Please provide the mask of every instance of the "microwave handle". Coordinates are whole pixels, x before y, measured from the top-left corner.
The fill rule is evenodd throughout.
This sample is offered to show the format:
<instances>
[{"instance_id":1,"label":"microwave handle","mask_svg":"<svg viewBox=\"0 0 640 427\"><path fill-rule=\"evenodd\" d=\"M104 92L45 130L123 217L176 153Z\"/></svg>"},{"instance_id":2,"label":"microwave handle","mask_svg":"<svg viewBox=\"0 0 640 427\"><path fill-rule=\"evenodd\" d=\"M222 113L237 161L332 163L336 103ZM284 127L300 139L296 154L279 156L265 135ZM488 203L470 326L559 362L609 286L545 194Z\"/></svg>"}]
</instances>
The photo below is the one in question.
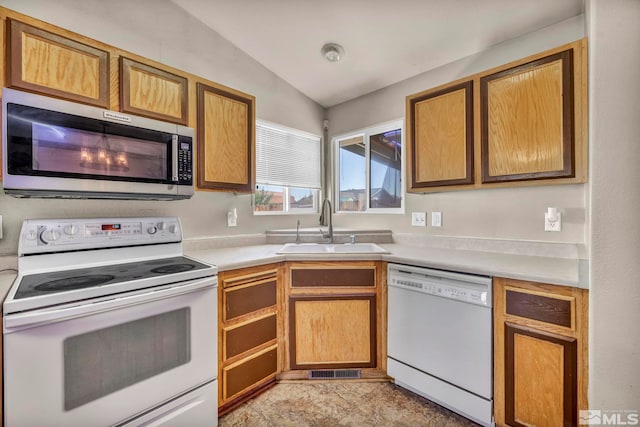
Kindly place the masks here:
<instances>
[{"instance_id":1,"label":"microwave handle","mask_svg":"<svg viewBox=\"0 0 640 427\"><path fill-rule=\"evenodd\" d=\"M103 301L64 308L53 308L27 313L5 316L4 321L4 331L8 333L25 328L47 324L98 313L150 302L181 295L216 286L218 277L207 277L201 279L157 290L152 288L145 292L138 294L108 299Z\"/></svg>"},{"instance_id":2,"label":"microwave handle","mask_svg":"<svg viewBox=\"0 0 640 427\"><path fill-rule=\"evenodd\" d=\"M173 134L175 135L172 135L172 160L173 158L172 167L172 181L175 183L179 182L178 181L178 135Z\"/></svg>"}]
</instances>

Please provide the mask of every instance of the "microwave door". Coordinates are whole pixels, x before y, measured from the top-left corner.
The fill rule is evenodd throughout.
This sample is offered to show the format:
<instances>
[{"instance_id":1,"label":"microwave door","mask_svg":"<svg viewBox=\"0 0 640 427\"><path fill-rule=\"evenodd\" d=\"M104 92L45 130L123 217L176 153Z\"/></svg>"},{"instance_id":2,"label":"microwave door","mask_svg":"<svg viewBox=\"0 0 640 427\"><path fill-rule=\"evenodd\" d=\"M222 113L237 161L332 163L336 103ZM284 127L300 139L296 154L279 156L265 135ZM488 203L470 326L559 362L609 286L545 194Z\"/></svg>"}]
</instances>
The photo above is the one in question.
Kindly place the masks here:
<instances>
[{"instance_id":1,"label":"microwave door","mask_svg":"<svg viewBox=\"0 0 640 427\"><path fill-rule=\"evenodd\" d=\"M17 196L99 198L140 199L154 199L167 200L187 198L193 195L192 166L193 129L135 116L125 116L130 120L127 124L95 119L107 111L30 94L3 89L3 143L6 155L3 173L5 192ZM11 99L17 97L40 106L26 105ZM83 116L67 113L75 109L82 112ZM55 111L63 105L65 112Z\"/></svg>"}]
</instances>

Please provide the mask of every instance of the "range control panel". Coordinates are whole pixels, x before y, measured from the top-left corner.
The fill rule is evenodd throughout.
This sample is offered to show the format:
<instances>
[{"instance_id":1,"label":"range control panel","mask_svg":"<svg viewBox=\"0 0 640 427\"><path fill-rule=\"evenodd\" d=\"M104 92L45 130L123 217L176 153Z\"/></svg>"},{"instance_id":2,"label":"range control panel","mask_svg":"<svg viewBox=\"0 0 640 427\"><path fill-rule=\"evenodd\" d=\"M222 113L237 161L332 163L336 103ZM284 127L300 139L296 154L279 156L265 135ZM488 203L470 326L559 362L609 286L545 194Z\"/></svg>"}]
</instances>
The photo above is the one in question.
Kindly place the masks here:
<instances>
[{"instance_id":1,"label":"range control panel","mask_svg":"<svg viewBox=\"0 0 640 427\"><path fill-rule=\"evenodd\" d=\"M25 254L114 247L142 245L153 243L168 243L181 242L182 236L179 219L175 217L148 217L144 218L110 218L88 219L60 219L24 220L20 234L19 255Z\"/></svg>"}]
</instances>

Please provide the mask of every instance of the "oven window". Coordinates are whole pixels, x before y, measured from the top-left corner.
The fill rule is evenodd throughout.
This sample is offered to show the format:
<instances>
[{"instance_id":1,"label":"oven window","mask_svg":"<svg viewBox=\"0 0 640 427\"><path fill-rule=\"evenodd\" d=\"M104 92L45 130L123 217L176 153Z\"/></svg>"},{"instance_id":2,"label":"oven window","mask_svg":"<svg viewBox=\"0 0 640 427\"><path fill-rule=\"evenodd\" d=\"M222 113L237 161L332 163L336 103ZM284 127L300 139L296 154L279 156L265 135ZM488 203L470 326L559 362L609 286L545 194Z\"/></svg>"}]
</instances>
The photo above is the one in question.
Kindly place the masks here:
<instances>
[{"instance_id":1,"label":"oven window","mask_svg":"<svg viewBox=\"0 0 640 427\"><path fill-rule=\"evenodd\" d=\"M68 411L119 390L189 362L190 358L190 308L183 308L177 310L94 331L65 339L63 346L64 350L64 409Z\"/></svg>"}]
</instances>

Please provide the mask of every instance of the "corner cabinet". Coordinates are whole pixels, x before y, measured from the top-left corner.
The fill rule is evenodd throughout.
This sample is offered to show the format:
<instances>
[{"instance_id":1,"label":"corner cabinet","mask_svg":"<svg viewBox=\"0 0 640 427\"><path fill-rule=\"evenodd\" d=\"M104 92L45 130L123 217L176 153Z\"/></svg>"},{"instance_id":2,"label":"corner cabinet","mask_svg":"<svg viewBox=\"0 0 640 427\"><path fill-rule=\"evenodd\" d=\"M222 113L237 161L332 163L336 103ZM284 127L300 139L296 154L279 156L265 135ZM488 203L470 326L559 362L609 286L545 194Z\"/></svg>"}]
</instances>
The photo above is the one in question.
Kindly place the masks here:
<instances>
[{"instance_id":1,"label":"corner cabinet","mask_svg":"<svg viewBox=\"0 0 640 427\"><path fill-rule=\"evenodd\" d=\"M587 337L588 291L576 288L499 278L494 278L494 393L495 423L500 426L518 426L535 425L539 427L569 426L578 424L578 410L587 408Z\"/></svg>"},{"instance_id":2,"label":"corner cabinet","mask_svg":"<svg viewBox=\"0 0 640 427\"><path fill-rule=\"evenodd\" d=\"M425 91L408 96L406 100L408 168L407 172L408 192L422 192L532 185L581 183L587 180L587 55L586 38L578 41L553 49Z\"/></svg>"},{"instance_id":3,"label":"corner cabinet","mask_svg":"<svg viewBox=\"0 0 640 427\"><path fill-rule=\"evenodd\" d=\"M224 414L265 389L275 384L275 376L280 371L279 358L281 342L279 307L279 288L281 269L276 263L264 266L221 272L219 278L219 415Z\"/></svg>"},{"instance_id":4,"label":"corner cabinet","mask_svg":"<svg viewBox=\"0 0 640 427\"><path fill-rule=\"evenodd\" d=\"M254 190L255 173L255 97L224 87L197 83L198 161L197 185L199 189L250 193Z\"/></svg>"},{"instance_id":5,"label":"corner cabinet","mask_svg":"<svg viewBox=\"0 0 640 427\"><path fill-rule=\"evenodd\" d=\"M386 357L386 305L386 298L382 287L384 270L381 262L365 261L343 262L289 262L285 272L288 312L285 317L288 324L285 328L288 348L287 369L302 372L301 378L308 378L308 370L323 370L363 368L373 371L385 369Z\"/></svg>"}]
</instances>

